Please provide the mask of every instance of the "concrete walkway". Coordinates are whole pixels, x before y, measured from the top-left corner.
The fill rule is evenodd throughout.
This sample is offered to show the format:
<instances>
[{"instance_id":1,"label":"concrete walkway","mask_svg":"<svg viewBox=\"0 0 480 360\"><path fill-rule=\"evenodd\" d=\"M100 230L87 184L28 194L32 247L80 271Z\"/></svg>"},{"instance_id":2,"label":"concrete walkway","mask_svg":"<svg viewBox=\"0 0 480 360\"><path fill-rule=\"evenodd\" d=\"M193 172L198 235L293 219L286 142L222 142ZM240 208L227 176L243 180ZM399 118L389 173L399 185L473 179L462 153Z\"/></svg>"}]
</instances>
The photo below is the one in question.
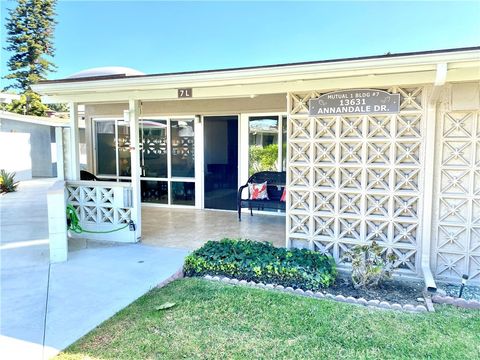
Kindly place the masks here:
<instances>
[{"instance_id":1,"label":"concrete walkway","mask_svg":"<svg viewBox=\"0 0 480 360\"><path fill-rule=\"evenodd\" d=\"M53 180L41 180L23 181L18 192L0 196L0 242L1 272L0 359L43 359L53 356L152 288L175 273L182 265L187 251L180 249L151 247L140 244L87 248L73 246L79 250L69 252L69 262L49 265L48 256L48 232L46 202L46 192Z\"/></svg>"}]
</instances>

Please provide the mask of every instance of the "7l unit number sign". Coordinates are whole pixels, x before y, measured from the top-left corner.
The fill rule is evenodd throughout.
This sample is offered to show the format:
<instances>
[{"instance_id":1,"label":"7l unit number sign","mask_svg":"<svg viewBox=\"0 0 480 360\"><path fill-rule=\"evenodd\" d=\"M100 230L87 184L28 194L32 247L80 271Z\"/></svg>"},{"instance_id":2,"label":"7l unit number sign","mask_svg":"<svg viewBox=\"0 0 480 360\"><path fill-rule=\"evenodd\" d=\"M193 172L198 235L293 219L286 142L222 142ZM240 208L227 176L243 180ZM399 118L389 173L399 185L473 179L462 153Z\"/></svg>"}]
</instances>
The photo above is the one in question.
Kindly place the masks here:
<instances>
[{"instance_id":1,"label":"7l unit number sign","mask_svg":"<svg viewBox=\"0 0 480 360\"><path fill-rule=\"evenodd\" d=\"M179 88L177 94L178 94L178 98L191 98L192 96L192 88Z\"/></svg>"},{"instance_id":2,"label":"7l unit number sign","mask_svg":"<svg viewBox=\"0 0 480 360\"><path fill-rule=\"evenodd\" d=\"M399 112L400 104L400 94L391 94L385 91L369 89L359 89L357 90L352 90L338 91L325 94L318 98L309 100L309 116L334 115L343 115L382 114L393 114Z\"/></svg>"}]
</instances>

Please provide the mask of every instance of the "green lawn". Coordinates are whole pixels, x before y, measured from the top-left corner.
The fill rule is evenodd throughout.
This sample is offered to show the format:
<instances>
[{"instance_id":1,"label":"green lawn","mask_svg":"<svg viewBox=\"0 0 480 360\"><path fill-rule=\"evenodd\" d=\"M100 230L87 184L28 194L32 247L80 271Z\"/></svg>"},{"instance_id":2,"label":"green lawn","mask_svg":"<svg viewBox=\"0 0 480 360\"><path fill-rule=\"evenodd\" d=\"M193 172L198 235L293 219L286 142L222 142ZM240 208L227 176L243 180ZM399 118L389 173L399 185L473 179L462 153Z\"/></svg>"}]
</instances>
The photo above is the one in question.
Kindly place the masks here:
<instances>
[{"instance_id":1,"label":"green lawn","mask_svg":"<svg viewBox=\"0 0 480 360\"><path fill-rule=\"evenodd\" d=\"M438 359L480 359L480 312L460 310L445 306L437 308L437 313L412 314L390 311L374 310L347 304L252 288L234 286L198 279L184 279L176 281L161 289L153 290L104 323L59 355L59 359L197 359L201 358L234 359L399 359L425 358ZM160 311L155 308L166 302L175 302L176 306L167 310Z\"/></svg>"}]
</instances>

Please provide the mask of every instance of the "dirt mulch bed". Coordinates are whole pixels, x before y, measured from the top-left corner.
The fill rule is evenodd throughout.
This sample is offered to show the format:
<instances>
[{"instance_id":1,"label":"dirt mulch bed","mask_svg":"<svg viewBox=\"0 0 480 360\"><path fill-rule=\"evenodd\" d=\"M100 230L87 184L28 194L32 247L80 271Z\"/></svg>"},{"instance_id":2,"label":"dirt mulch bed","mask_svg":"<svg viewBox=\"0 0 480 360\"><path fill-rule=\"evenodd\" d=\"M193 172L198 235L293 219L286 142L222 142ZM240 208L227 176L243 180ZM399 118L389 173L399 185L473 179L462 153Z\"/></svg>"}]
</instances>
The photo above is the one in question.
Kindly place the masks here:
<instances>
[{"instance_id":1,"label":"dirt mulch bed","mask_svg":"<svg viewBox=\"0 0 480 360\"><path fill-rule=\"evenodd\" d=\"M467 285L464 289L462 296L465 300L475 300L480 301L480 286ZM458 297L460 289L460 285L459 283L455 284L449 283L450 284L445 284L438 286L446 292L446 295L454 297Z\"/></svg>"},{"instance_id":2,"label":"dirt mulch bed","mask_svg":"<svg viewBox=\"0 0 480 360\"><path fill-rule=\"evenodd\" d=\"M422 282L408 281L390 280L383 283L377 288L368 290L360 289L355 289L350 279L348 278L339 278L334 285L324 290L324 293L329 293L335 295L342 295L346 297L351 296L355 298L364 298L367 300L375 300L386 301L392 304L397 303L402 305L407 304L417 305L425 303L416 299L423 298L423 291L424 285Z\"/></svg>"}]
</instances>

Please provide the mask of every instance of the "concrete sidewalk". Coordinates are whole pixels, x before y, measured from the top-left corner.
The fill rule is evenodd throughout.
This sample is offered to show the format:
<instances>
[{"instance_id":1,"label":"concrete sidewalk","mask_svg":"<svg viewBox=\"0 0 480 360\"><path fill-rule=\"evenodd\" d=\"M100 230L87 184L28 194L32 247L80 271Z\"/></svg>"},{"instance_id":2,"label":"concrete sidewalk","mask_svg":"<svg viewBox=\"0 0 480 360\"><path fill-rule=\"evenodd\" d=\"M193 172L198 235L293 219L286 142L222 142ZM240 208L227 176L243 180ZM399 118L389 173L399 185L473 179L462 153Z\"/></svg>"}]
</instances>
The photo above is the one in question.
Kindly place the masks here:
<instances>
[{"instance_id":1,"label":"concrete sidewalk","mask_svg":"<svg viewBox=\"0 0 480 360\"><path fill-rule=\"evenodd\" d=\"M90 248L83 248L70 252L68 262L49 265L48 256L48 231L46 205L46 192L53 180L32 180L21 184L18 192L0 196L0 244L1 268L0 359L42 359L50 357L69 345L180 269L187 251L180 249L151 247L139 244Z\"/></svg>"}]
</instances>

